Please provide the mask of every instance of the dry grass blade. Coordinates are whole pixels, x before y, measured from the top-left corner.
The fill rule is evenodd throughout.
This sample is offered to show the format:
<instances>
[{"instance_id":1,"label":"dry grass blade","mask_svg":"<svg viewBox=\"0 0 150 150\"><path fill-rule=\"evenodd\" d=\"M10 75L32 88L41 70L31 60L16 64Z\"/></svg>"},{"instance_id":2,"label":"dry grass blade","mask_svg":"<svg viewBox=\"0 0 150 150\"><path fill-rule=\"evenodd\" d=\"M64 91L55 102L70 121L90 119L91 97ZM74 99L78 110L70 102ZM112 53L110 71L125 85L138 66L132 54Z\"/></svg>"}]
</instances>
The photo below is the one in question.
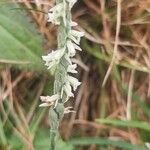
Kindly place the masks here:
<instances>
[{"instance_id":1,"label":"dry grass blade","mask_svg":"<svg viewBox=\"0 0 150 150\"><path fill-rule=\"evenodd\" d=\"M105 85L108 78L113 67L117 52L118 48L119 37L121 22L121 0L117 0L117 19L116 30L116 34L114 48L112 59L109 67L106 74L103 82L102 85L103 87Z\"/></svg>"}]
</instances>

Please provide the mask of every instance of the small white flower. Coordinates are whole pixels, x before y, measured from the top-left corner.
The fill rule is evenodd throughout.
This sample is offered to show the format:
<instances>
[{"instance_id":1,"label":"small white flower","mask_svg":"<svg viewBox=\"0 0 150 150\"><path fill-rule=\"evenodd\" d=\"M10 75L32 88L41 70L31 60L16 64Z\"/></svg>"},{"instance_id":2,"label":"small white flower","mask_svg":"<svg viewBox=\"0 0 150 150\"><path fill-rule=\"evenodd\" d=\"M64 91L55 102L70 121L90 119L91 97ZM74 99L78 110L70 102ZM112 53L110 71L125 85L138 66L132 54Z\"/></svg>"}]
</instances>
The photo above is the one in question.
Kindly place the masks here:
<instances>
[{"instance_id":1,"label":"small white flower","mask_svg":"<svg viewBox=\"0 0 150 150\"><path fill-rule=\"evenodd\" d=\"M59 100L60 96L57 94L50 96L40 96L40 98L43 103L38 106L40 107L48 107L53 105Z\"/></svg>"},{"instance_id":2,"label":"small white flower","mask_svg":"<svg viewBox=\"0 0 150 150\"><path fill-rule=\"evenodd\" d=\"M78 25L76 22L72 21L71 21L70 25L73 27Z\"/></svg>"},{"instance_id":3,"label":"small white flower","mask_svg":"<svg viewBox=\"0 0 150 150\"><path fill-rule=\"evenodd\" d=\"M64 111L64 114L72 113L71 112L75 113L77 112L73 110L73 107L66 107Z\"/></svg>"},{"instance_id":4,"label":"small white flower","mask_svg":"<svg viewBox=\"0 0 150 150\"><path fill-rule=\"evenodd\" d=\"M72 64L74 65L69 65L67 69L67 72L72 73L77 73L77 71L75 69L77 68L77 64Z\"/></svg>"},{"instance_id":5,"label":"small white flower","mask_svg":"<svg viewBox=\"0 0 150 150\"><path fill-rule=\"evenodd\" d=\"M82 32L75 30L71 30L71 34L74 36L79 37L83 37L84 36L84 32Z\"/></svg>"},{"instance_id":6,"label":"small white flower","mask_svg":"<svg viewBox=\"0 0 150 150\"><path fill-rule=\"evenodd\" d=\"M64 53L64 49L58 49L60 50L53 51L47 55L46 56L42 56L42 59L47 62L44 64L49 67L47 68L50 69L53 67L53 66L58 64L60 60L60 59L63 55Z\"/></svg>"},{"instance_id":7,"label":"small white flower","mask_svg":"<svg viewBox=\"0 0 150 150\"><path fill-rule=\"evenodd\" d=\"M64 24L66 24L66 16L65 9L66 5L64 3L60 3L58 4L49 10L48 17L48 22L51 22L57 25L60 25L61 17L63 18Z\"/></svg>"},{"instance_id":8,"label":"small white flower","mask_svg":"<svg viewBox=\"0 0 150 150\"><path fill-rule=\"evenodd\" d=\"M67 40L67 44L68 52L70 56L71 57L75 56L76 52L74 45L71 41L72 40Z\"/></svg>"},{"instance_id":9,"label":"small white flower","mask_svg":"<svg viewBox=\"0 0 150 150\"><path fill-rule=\"evenodd\" d=\"M74 77L70 76L68 76L68 79L70 83L73 88L74 92L77 88L81 83L82 82L77 81L79 80Z\"/></svg>"},{"instance_id":10,"label":"small white flower","mask_svg":"<svg viewBox=\"0 0 150 150\"><path fill-rule=\"evenodd\" d=\"M79 45L80 43L81 37L85 36L84 35L84 34L85 33L74 30L71 30L69 37L72 41Z\"/></svg>"},{"instance_id":11,"label":"small white flower","mask_svg":"<svg viewBox=\"0 0 150 150\"><path fill-rule=\"evenodd\" d=\"M70 40L67 40L67 47L69 56L71 57L75 56L76 52L76 50L82 51L82 50L78 45L74 43Z\"/></svg>"},{"instance_id":12,"label":"small white flower","mask_svg":"<svg viewBox=\"0 0 150 150\"><path fill-rule=\"evenodd\" d=\"M69 82L67 81L63 87L63 89L67 96L68 97L74 97L74 94L72 92L71 86ZM68 99L69 98L67 98L67 99Z\"/></svg>"},{"instance_id":13,"label":"small white flower","mask_svg":"<svg viewBox=\"0 0 150 150\"><path fill-rule=\"evenodd\" d=\"M83 50L77 45L78 44L73 43L75 49L81 51Z\"/></svg>"},{"instance_id":14,"label":"small white flower","mask_svg":"<svg viewBox=\"0 0 150 150\"><path fill-rule=\"evenodd\" d=\"M49 107L55 104L53 103L43 103L38 106L40 107Z\"/></svg>"}]
</instances>

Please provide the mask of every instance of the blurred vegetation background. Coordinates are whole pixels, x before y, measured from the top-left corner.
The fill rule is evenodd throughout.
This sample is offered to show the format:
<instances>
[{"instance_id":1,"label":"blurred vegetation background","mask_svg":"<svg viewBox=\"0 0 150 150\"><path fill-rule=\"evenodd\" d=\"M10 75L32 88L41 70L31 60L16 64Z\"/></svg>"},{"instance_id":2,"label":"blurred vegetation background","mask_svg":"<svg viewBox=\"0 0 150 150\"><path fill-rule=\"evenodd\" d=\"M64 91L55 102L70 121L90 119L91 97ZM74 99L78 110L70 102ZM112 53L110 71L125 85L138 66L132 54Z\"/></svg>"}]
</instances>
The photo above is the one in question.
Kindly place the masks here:
<instances>
[{"instance_id":1,"label":"blurred vegetation background","mask_svg":"<svg viewBox=\"0 0 150 150\"><path fill-rule=\"evenodd\" d=\"M60 127L61 136L63 140L58 141L57 148L59 150L121 150L150 150L150 52L150 0L78 0L73 10L73 20L79 23L77 29L85 32L85 36L82 40L81 45L83 52L78 53L76 57L72 60L79 65L78 69L79 73L77 77L83 82L76 93L76 97L70 101L77 113L66 115ZM41 56L56 48L57 44L57 27L47 22L47 13L49 9L55 5L55 0L0 0L0 150L49 150L49 129L48 110L38 107L40 95L51 95L53 88L53 77L44 66Z\"/></svg>"}]
</instances>

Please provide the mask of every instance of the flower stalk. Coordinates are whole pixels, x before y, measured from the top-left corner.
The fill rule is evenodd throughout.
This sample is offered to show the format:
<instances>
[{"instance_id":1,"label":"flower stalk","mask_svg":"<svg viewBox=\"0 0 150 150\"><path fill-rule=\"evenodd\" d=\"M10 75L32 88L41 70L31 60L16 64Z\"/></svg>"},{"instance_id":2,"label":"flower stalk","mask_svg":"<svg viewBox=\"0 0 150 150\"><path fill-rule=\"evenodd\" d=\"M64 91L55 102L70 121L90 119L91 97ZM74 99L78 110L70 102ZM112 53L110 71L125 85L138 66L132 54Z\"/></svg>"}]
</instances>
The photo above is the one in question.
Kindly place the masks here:
<instances>
[{"instance_id":1,"label":"flower stalk","mask_svg":"<svg viewBox=\"0 0 150 150\"><path fill-rule=\"evenodd\" d=\"M71 75L78 72L76 70L77 65L72 63L71 58L75 56L77 50L81 51L82 50L79 46L81 37L84 35L83 33L75 30L72 30L72 27L77 25L77 23L73 22L71 19L71 9L75 3L77 1L75 0L56 0L56 6L55 6L49 10L48 17L48 22L50 22L56 25L58 25L58 36L57 40L58 44L58 49L54 51L53 51L47 55L42 57L43 59L46 63L45 64L48 68L49 69L53 69L55 78L54 85L54 95L50 96L41 96L41 100L42 102L41 107L49 107L49 111L50 125L51 129L50 130L50 141L51 145L50 149L55 150L56 142L59 136L59 132L58 131L59 125L63 117L66 113L74 112L73 108L69 106L65 108L64 104L68 101L70 97L74 97L73 91L75 91L80 84L80 82L76 78Z\"/></svg>"}]
</instances>

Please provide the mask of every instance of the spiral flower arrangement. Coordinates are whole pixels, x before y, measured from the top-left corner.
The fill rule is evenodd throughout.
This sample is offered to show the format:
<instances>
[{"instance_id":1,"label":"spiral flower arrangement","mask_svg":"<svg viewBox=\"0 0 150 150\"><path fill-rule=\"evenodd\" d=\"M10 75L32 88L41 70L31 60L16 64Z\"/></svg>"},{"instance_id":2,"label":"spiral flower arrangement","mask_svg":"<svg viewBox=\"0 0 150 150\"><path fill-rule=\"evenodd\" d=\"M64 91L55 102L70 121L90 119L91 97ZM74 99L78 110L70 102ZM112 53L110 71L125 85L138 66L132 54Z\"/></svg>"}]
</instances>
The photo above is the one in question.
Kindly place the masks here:
<instances>
[{"instance_id":1,"label":"spiral flower arrangement","mask_svg":"<svg viewBox=\"0 0 150 150\"><path fill-rule=\"evenodd\" d=\"M75 56L77 50L81 51L82 50L79 45L81 37L85 34L76 30L73 30L72 27L77 25L77 23L72 21L71 16L71 10L73 6L76 2L78 0L56 0L56 5L52 8L49 10L48 17L48 22L50 22L58 26L58 49L53 51L47 55L46 56L42 56L43 60L47 63L44 64L50 69L54 70L55 81L54 82L54 94L51 96L40 96L42 103L41 105L40 103L40 107L49 107L50 127L51 125L50 134L51 150L55 149L55 144L59 134L58 130L60 122L65 114L67 113L74 112L72 107L65 107L65 103L69 100L70 97L74 97L73 90L74 92L81 83L74 77L71 75L77 73L76 68L77 68L77 64L73 64L71 60L71 58Z\"/></svg>"}]
</instances>

